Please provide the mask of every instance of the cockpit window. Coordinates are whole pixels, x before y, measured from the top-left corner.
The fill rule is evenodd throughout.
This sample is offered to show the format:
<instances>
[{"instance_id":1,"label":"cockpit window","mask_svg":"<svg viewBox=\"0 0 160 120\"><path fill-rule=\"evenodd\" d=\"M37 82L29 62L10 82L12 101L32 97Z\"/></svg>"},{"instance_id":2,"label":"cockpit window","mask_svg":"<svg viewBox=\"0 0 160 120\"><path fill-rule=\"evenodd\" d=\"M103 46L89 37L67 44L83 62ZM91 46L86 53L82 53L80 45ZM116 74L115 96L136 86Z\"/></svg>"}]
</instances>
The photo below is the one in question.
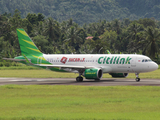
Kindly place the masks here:
<instances>
[{"instance_id":1,"label":"cockpit window","mask_svg":"<svg viewBox=\"0 0 160 120\"><path fill-rule=\"evenodd\" d=\"M150 59L143 59L142 62L152 62L152 60Z\"/></svg>"}]
</instances>

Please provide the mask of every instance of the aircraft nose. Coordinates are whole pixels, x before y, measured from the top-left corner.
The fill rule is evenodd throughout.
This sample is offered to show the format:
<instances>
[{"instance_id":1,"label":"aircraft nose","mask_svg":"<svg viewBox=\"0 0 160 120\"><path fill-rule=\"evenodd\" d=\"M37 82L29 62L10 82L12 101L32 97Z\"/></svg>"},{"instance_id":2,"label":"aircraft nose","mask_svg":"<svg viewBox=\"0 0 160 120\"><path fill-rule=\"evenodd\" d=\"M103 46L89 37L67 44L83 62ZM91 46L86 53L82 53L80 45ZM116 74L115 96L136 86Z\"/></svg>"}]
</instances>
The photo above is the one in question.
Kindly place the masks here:
<instances>
[{"instance_id":1,"label":"aircraft nose","mask_svg":"<svg viewBox=\"0 0 160 120\"><path fill-rule=\"evenodd\" d=\"M158 65L157 63L153 62L151 66L150 67L150 68L152 71L157 70L159 66Z\"/></svg>"},{"instance_id":2,"label":"aircraft nose","mask_svg":"<svg viewBox=\"0 0 160 120\"><path fill-rule=\"evenodd\" d=\"M156 63L155 63L156 65L156 69L160 68L158 67L160 66Z\"/></svg>"}]
</instances>

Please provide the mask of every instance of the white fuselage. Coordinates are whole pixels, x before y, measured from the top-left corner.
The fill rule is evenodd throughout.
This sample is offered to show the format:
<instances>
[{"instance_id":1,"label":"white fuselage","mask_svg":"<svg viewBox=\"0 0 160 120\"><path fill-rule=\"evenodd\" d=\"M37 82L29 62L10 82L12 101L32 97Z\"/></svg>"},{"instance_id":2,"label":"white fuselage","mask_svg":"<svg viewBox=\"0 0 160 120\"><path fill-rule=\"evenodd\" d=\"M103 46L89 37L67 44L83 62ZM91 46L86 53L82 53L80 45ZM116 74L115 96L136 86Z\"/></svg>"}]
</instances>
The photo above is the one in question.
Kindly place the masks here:
<instances>
[{"instance_id":1,"label":"white fuselage","mask_svg":"<svg viewBox=\"0 0 160 120\"><path fill-rule=\"evenodd\" d=\"M148 57L143 55L131 54L59 54L53 55L55 54L49 54L51 55L44 54L43 57L49 62L54 65L64 65L77 66L81 66L97 68L101 68L104 74L105 73L135 73L148 72L156 70L158 67L159 66ZM71 72L75 72L75 69L74 71L70 71ZM66 69L66 71L69 71L69 70Z\"/></svg>"}]
</instances>

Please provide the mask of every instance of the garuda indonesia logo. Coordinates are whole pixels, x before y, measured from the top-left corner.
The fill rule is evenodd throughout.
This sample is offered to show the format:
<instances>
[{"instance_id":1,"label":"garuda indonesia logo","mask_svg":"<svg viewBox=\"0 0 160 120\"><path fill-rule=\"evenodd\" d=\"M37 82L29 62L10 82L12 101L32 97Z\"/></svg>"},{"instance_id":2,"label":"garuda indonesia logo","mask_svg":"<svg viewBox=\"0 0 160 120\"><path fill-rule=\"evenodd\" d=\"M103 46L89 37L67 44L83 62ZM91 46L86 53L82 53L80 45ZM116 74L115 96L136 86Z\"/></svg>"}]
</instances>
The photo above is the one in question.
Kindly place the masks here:
<instances>
[{"instance_id":1,"label":"garuda indonesia logo","mask_svg":"<svg viewBox=\"0 0 160 120\"><path fill-rule=\"evenodd\" d=\"M61 60L61 61L64 65L67 61L67 58L65 57L64 56Z\"/></svg>"}]
</instances>

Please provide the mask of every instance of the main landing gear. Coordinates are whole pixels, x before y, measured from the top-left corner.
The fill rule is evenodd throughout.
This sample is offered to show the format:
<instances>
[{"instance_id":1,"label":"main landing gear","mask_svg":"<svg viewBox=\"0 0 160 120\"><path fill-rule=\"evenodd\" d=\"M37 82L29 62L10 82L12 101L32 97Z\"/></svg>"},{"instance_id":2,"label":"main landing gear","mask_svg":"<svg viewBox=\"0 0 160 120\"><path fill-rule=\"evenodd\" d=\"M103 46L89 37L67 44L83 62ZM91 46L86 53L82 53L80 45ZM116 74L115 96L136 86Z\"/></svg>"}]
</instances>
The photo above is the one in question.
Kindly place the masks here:
<instances>
[{"instance_id":1,"label":"main landing gear","mask_svg":"<svg viewBox=\"0 0 160 120\"><path fill-rule=\"evenodd\" d=\"M83 81L83 77L80 76L76 78L77 83L78 82L82 82Z\"/></svg>"},{"instance_id":2,"label":"main landing gear","mask_svg":"<svg viewBox=\"0 0 160 120\"><path fill-rule=\"evenodd\" d=\"M140 82L139 73L135 73L136 77L135 81L136 79L136 82Z\"/></svg>"},{"instance_id":3,"label":"main landing gear","mask_svg":"<svg viewBox=\"0 0 160 120\"><path fill-rule=\"evenodd\" d=\"M82 82L83 81L83 77L81 76L82 74L82 72L79 72L79 75L76 79L77 82Z\"/></svg>"}]
</instances>

